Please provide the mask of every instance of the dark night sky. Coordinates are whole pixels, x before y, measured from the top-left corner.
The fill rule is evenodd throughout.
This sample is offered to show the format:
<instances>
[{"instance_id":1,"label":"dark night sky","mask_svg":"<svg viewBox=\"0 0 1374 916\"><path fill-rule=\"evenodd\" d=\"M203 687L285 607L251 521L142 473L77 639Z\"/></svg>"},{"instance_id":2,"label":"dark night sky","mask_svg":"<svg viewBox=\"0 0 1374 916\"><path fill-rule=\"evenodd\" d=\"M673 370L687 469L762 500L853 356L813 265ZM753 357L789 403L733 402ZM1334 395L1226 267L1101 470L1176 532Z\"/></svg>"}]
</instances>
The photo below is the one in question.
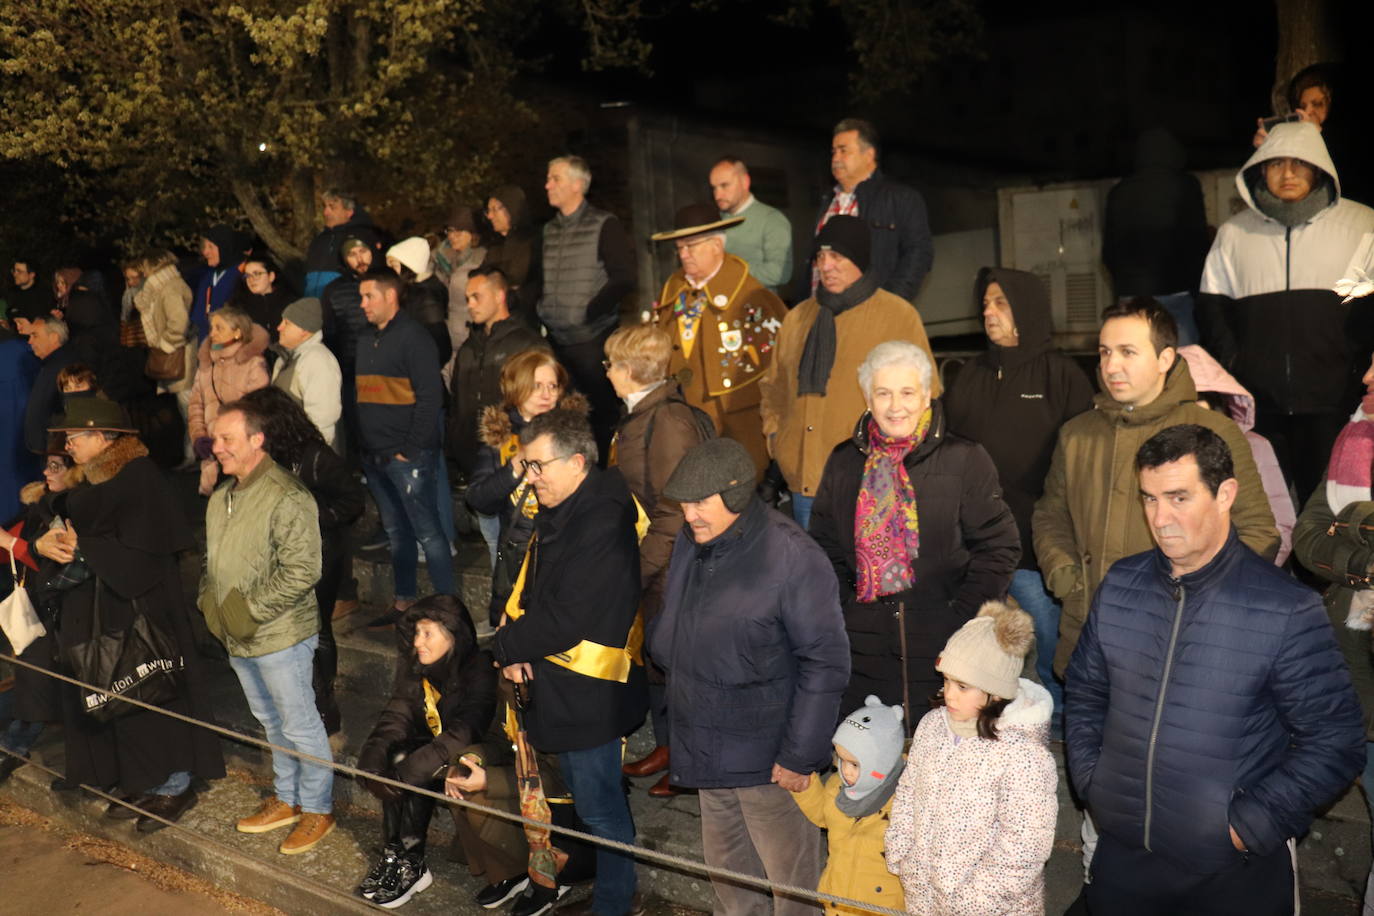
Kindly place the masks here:
<instances>
[{"instance_id":1,"label":"dark night sky","mask_svg":"<svg viewBox=\"0 0 1374 916\"><path fill-rule=\"evenodd\" d=\"M889 145L920 156L974 163L992 170L1082 177L1117 174L1127 167L1135 134L1158 123L1170 127L1183 139L1199 169L1233 162L1238 142L1244 146L1257 116L1268 113L1276 43L1274 6L1265 0L1090 2L1079 0L1049 4L984 0L985 54L982 60L952 59L931 71L916 92L855 105L848 95L847 75L853 64L839 13L826 6L810 30L789 29L766 20L775 3L733 4L711 14L676 13L649 23L643 31L656 45L649 80L619 72L584 75L571 55L556 56L548 76L580 85L603 98L624 99L659 110L740 126L821 133L842 115L858 113L876 122ZM1357 33L1346 20L1355 5L1331 0L1342 34Z\"/></svg>"}]
</instances>

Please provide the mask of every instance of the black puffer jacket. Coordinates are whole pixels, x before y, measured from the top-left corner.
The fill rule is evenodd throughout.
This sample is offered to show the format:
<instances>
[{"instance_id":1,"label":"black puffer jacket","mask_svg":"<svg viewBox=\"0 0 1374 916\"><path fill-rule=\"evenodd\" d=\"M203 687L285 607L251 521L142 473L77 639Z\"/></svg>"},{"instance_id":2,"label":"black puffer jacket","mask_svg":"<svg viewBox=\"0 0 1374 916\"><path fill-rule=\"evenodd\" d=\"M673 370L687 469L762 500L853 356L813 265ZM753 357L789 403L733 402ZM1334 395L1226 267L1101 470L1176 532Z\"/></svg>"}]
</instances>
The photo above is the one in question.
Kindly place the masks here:
<instances>
[{"instance_id":1,"label":"black puffer jacket","mask_svg":"<svg viewBox=\"0 0 1374 916\"><path fill-rule=\"evenodd\" d=\"M854 671L841 709L857 708L871 692L890 705L905 703L908 707L907 723L915 724L928 696L940 686L934 663L950 635L975 615L985 601L1004 597L1019 559L1019 537L1013 515L1002 498L996 469L983 447L948 432L941 402L932 401L932 420L925 440L908 454L904 462L916 497L921 548L913 563L915 585L911 590L863 604L856 597L855 514L868 448L868 413L860 418L852 438L836 447L828 460L812 512L809 530L830 559L839 582Z\"/></svg>"},{"instance_id":2,"label":"black puffer jacket","mask_svg":"<svg viewBox=\"0 0 1374 916\"><path fill-rule=\"evenodd\" d=\"M440 768L454 761L466 748L480 740L491 723L497 700L497 673L488 652L478 649L471 620L463 604L452 596L436 595L422 600L408 610L398 626L398 636L410 647L418 621L426 619L441 623L454 638L453 648L442 660L427 666L419 664L414 648L408 648L399 663L394 691L359 754L358 768L373 773L384 773L390 764L390 752L395 745L411 746L416 738L432 738L429 743L409 753L397 768L397 778L415 786L431 781ZM441 734L433 735L425 716L424 680L441 695L436 705L442 725Z\"/></svg>"},{"instance_id":3,"label":"black puffer jacket","mask_svg":"<svg viewBox=\"0 0 1374 916\"><path fill-rule=\"evenodd\" d=\"M424 280L407 284L400 299L401 309L423 325L434 339L438 353L440 366L446 365L452 357L453 349L446 322L447 314L447 291L437 277L431 276Z\"/></svg>"},{"instance_id":4,"label":"black puffer jacket","mask_svg":"<svg viewBox=\"0 0 1374 916\"><path fill-rule=\"evenodd\" d=\"M975 282L974 297L979 308L988 284L999 283L1011 305L1020 345L1008 349L990 343L988 351L964 364L942 399L949 428L953 433L983 445L996 468L1004 499L1015 517L1021 544L1020 569L1037 569L1030 526L1035 502L1042 494L1059 430L1065 421L1092 407L1093 387L1085 373L1073 360L1053 349L1050 303L1039 278L1028 272L998 268L983 268Z\"/></svg>"},{"instance_id":5,"label":"black puffer jacket","mask_svg":"<svg viewBox=\"0 0 1374 916\"><path fill-rule=\"evenodd\" d=\"M530 663L534 674L525 722L535 748L552 753L593 748L625 735L641 722L647 707L643 667L633 664L627 682L582 674L548 660L587 641L606 647L625 647L638 610L640 584L635 505L622 476L592 467L577 489L557 506L542 508L535 517L536 536L522 599L524 614L497 631L491 648L499 664Z\"/></svg>"}]
</instances>

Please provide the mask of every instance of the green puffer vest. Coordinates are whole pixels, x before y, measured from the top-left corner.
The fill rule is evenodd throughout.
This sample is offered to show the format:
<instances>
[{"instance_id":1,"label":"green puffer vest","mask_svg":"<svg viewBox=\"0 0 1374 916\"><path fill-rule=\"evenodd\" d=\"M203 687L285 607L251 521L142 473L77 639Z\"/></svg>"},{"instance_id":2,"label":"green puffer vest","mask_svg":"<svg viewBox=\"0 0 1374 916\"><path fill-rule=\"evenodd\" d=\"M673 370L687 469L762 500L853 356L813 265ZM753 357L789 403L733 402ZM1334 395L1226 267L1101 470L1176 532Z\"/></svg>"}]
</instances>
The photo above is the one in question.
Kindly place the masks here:
<instances>
[{"instance_id":1,"label":"green puffer vest","mask_svg":"<svg viewBox=\"0 0 1374 916\"><path fill-rule=\"evenodd\" d=\"M256 657L289 648L319 632L319 614L313 586L320 579L322 547L315 498L298 479L264 455L260 463L242 482L231 476L212 493L206 512L206 546L198 602L210 631L223 643L231 656Z\"/></svg>"}]
</instances>

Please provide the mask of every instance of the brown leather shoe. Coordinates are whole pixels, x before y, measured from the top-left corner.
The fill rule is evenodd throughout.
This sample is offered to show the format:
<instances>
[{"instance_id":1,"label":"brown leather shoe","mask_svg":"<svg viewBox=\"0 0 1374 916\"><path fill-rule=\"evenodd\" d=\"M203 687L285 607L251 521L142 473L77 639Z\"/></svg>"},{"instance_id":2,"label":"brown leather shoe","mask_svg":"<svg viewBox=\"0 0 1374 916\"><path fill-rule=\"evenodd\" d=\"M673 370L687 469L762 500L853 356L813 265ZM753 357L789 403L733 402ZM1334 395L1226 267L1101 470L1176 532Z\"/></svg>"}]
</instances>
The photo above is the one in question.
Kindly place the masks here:
<instances>
[{"instance_id":1,"label":"brown leather shoe","mask_svg":"<svg viewBox=\"0 0 1374 916\"><path fill-rule=\"evenodd\" d=\"M665 770L669 767L670 751L669 746L656 746L652 752L640 760L622 765L622 771L626 776L637 777L650 776Z\"/></svg>"},{"instance_id":2,"label":"brown leather shoe","mask_svg":"<svg viewBox=\"0 0 1374 916\"><path fill-rule=\"evenodd\" d=\"M331 832L336 825L334 817L330 814L302 813L298 824L279 848L279 852L286 855L302 854L313 848Z\"/></svg>"},{"instance_id":3,"label":"brown leather shoe","mask_svg":"<svg viewBox=\"0 0 1374 916\"><path fill-rule=\"evenodd\" d=\"M347 616L358 610L359 606L359 602L355 599L340 599L336 601L332 610L332 619L337 620Z\"/></svg>"},{"instance_id":4,"label":"brown leather shoe","mask_svg":"<svg viewBox=\"0 0 1374 916\"><path fill-rule=\"evenodd\" d=\"M298 822L302 817L300 807L287 805L273 795L267 797L255 813L238 821L236 827L239 832L250 833L263 833Z\"/></svg>"},{"instance_id":5,"label":"brown leather shoe","mask_svg":"<svg viewBox=\"0 0 1374 916\"><path fill-rule=\"evenodd\" d=\"M662 777L648 790L648 794L652 797L659 798L670 798L682 794L681 790L670 784L669 778L670 774L664 773Z\"/></svg>"}]
</instances>

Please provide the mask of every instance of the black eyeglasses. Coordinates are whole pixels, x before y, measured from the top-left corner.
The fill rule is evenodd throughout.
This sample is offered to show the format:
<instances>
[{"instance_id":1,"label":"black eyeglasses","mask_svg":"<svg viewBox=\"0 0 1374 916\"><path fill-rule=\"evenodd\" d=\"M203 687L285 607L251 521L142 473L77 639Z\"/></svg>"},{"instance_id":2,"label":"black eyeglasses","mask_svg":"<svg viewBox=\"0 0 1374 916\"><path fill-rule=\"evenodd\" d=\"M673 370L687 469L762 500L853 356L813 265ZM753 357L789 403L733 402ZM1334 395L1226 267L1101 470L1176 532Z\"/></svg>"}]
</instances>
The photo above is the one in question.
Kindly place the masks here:
<instances>
[{"instance_id":1,"label":"black eyeglasses","mask_svg":"<svg viewBox=\"0 0 1374 916\"><path fill-rule=\"evenodd\" d=\"M546 461L534 460L523 460L520 462L522 470L526 475L534 477L539 477L543 475L545 466L567 459L571 455L566 455L553 458Z\"/></svg>"}]
</instances>

